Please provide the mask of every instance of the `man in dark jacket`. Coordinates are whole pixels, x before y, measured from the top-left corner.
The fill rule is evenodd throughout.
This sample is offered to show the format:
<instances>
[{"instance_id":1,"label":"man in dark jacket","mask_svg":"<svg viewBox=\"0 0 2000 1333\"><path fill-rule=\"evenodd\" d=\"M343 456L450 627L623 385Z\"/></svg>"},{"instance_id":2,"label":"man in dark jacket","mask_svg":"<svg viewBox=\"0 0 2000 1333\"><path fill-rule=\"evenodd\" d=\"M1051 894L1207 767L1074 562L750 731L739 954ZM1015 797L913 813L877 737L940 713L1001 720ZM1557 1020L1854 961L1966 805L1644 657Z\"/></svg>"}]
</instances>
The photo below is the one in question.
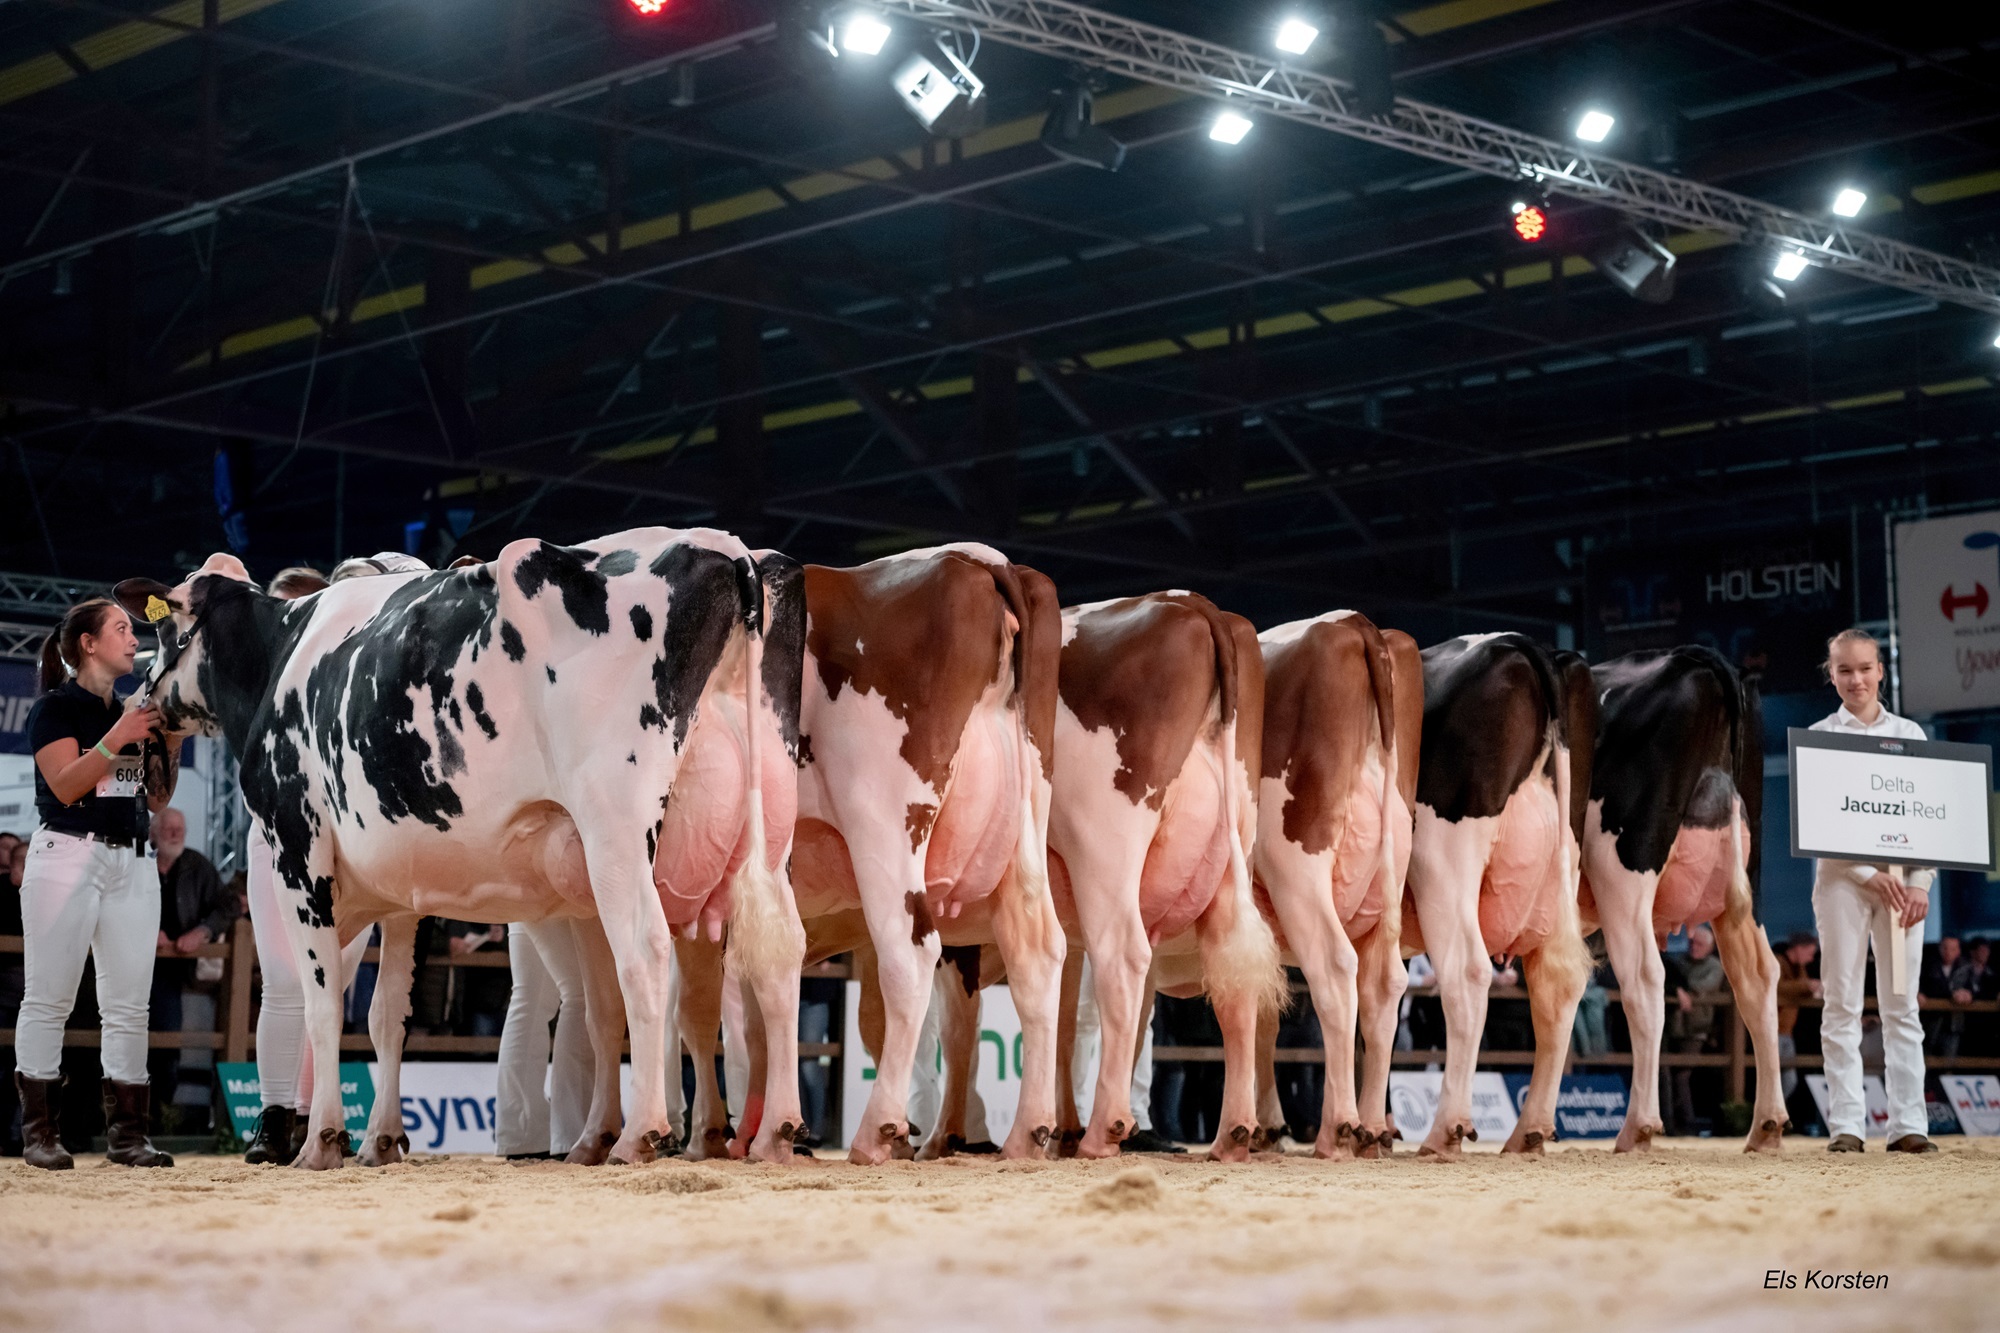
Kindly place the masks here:
<instances>
[{"instance_id":1,"label":"man in dark jacket","mask_svg":"<svg viewBox=\"0 0 2000 1333\"><path fill-rule=\"evenodd\" d=\"M226 937L240 912L240 904L227 889L214 865L202 854L187 847L187 825L184 813L171 807L154 817L151 828L161 885L161 917L151 999L151 1025L153 1031L181 1031L183 994L195 982L197 960L186 955ZM149 1076L155 1091L153 1102L157 1110L171 1104L178 1079L180 1051L155 1047L149 1058Z\"/></svg>"}]
</instances>

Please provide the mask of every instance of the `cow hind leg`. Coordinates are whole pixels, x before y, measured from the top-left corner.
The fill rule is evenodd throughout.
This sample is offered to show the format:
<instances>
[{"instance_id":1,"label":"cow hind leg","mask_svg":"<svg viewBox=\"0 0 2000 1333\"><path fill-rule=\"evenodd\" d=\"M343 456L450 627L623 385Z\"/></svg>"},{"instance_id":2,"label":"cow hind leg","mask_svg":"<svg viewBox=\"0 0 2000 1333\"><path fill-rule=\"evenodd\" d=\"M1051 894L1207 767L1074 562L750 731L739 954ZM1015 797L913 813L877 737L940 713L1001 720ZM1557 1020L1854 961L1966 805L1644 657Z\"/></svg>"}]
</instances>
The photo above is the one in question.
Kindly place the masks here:
<instances>
[{"instance_id":1,"label":"cow hind leg","mask_svg":"<svg viewBox=\"0 0 2000 1333\"><path fill-rule=\"evenodd\" d=\"M1480 891L1498 827L1498 818L1469 818L1455 823L1442 820L1426 806L1418 806L1410 885L1424 940L1436 972L1447 1029L1446 1065L1436 1115L1419 1155L1457 1159L1464 1140L1477 1138L1471 1115L1471 1084L1486 1017L1492 970L1478 920Z\"/></svg>"},{"instance_id":2,"label":"cow hind leg","mask_svg":"<svg viewBox=\"0 0 2000 1333\"><path fill-rule=\"evenodd\" d=\"M876 818L857 825L848 840L869 933L876 957L876 977L882 999L883 1027L875 1084L849 1150L852 1163L873 1166L894 1157L911 1155L907 1107L919 1035L927 1009L941 948L925 892L924 869L928 842L912 848L905 827Z\"/></svg>"},{"instance_id":3,"label":"cow hind leg","mask_svg":"<svg viewBox=\"0 0 2000 1333\"><path fill-rule=\"evenodd\" d=\"M1077 1109L1074 1057L1085 950L1073 946L1068 948L1061 972L1056 1037L1056 1156L1073 1158L1082 1136L1082 1123Z\"/></svg>"},{"instance_id":4,"label":"cow hind leg","mask_svg":"<svg viewBox=\"0 0 2000 1333\"><path fill-rule=\"evenodd\" d=\"M1392 909L1358 945L1358 993L1359 1029L1364 1045L1358 1107L1361 1119L1357 1156L1370 1159L1391 1155L1395 1135L1387 1117L1387 1090L1401 1002L1408 985L1408 969L1401 955L1397 913Z\"/></svg>"},{"instance_id":5,"label":"cow hind leg","mask_svg":"<svg viewBox=\"0 0 2000 1333\"><path fill-rule=\"evenodd\" d=\"M1536 1049L1530 1084L1514 1129L1502 1151L1541 1154L1545 1143L1555 1138L1555 1112L1575 1018L1575 1012L1590 971L1590 960L1577 929L1572 909L1567 927L1559 922L1557 933L1522 959L1535 1033Z\"/></svg>"},{"instance_id":6,"label":"cow hind leg","mask_svg":"<svg viewBox=\"0 0 2000 1333\"><path fill-rule=\"evenodd\" d=\"M1287 1130L1277 1086L1275 1054L1279 1022L1278 1013L1259 1015L1256 1043L1256 1070L1257 1128L1252 1139L1253 1150L1276 1150Z\"/></svg>"},{"instance_id":7,"label":"cow hind leg","mask_svg":"<svg viewBox=\"0 0 2000 1333\"><path fill-rule=\"evenodd\" d=\"M946 966L940 970L935 988L941 1014L939 1038L943 1065L943 1080L938 1119L918 1153L919 1160L936 1160L952 1154L951 1138L964 1138L970 1087L975 1076L980 1034L980 1009L976 965L969 981L963 978L956 967Z\"/></svg>"},{"instance_id":8,"label":"cow hind leg","mask_svg":"<svg viewBox=\"0 0 2000 1333\"><path fill-rule=\"evenodd\" d=\"M1322 1111L1315 1153L1322 1158L1345 1159L1353 1155L1359 1121L1354 1082L1354 1051L1358 956L1338 917L1330 892L1330 857L1309 856L1283 841L1259 851L1262 875L1273 906L1304 976L1321 1026L1326 1066ZM1275 1064L1265 1073L1266 1052L1260 1050L1260 1088L1269 1077L1271 1107L1259 1112L1266 1125L1283 1119L1276 1111ZM1267 1023L1275 1046L1276 1013L1260 1024L1260 1039Z\"/></svg>"},{"instance_id":9,"label":"cow hind leg","mask_svg":"<svg viewBox=\"0 0 2000 1333\"><path fill-rule=\"evenodd\" d=\"M369 1012L369 1028L378 1063L374 1106L358 1159L366 1166L383 1166L401 1160L410 1145L402 1124L400 1078L406 1023L410 1015L417 916L405 915L386 919L382 924L379 973Z\"/></svg>"},{"instance_id":10,"label":"cow hind leg","mask_svg":"<svg viewBox=\"0 0 2000 1333\"><path fill-rule=\"evenodd\" d=\"M681 981L679 1019L681 1038L694 1064L695 1086L685 1155L693 1161L728 1157L728 1115L716 1070L716 1056L721 1024L725 981L723 947L705 939L677 939L673 947Z\"/></svg>"},{"instance_id":11,"label":"cow hind leg","mask_svg":"<svg viewBox=\"0 0 2000 1333\"><path fill-rule=\"evenodd\" d=\"M602 1165L608 1160L621 1128L621 1103L619 1078L625 1029L624 997L617 980L616 964L600 920L586 919L575 922L573 937L584 990L583 1012L592 1053L593 1070L590 1101L579 1136L566 1155L565 1162L578 1165Z\"/></svg>"},{"instance_id":12,"label":"cow hind leg","mask_svg":"<svg viewBox=\"0 0 2000 1333\"><path fill-rule=\"evenodd\" d=\"M1782 1090L1776 1015L1777 963L1765 935L1753 917L1750 888L1737 859L1723 914L1714 924L1719 950L1741 1020L1748 1027L1756 1062L1756 1090L1751 1129L1745 1144L1745 1152L1776 1152L1781 1149L1783 1132L1789 1123ZM1748 835L1739 812L1732 842L1739 847Z\"/></svg>"},{"instance_id":13,"label":"cow hind leg","mask_svg":"<svg viewBox=\"0 0 2000 1333\"><path fill-rule=\"evenodd\" d=\"M1030 876L1017 869L1009 870L995 898L994 931L1022 1029L1022 1070L1015 1118L1002 1153L1009 1159L1044 1157L1057 1130L1058 1032L1068 945L1058 921L1045 874ZM972 1039L978 1041L976 995L972 1000ZM958 1105L962 1114L965 1095L960 1094ZM1016 865L1030 857L1025 849Z\"/></svg>"},{"instance_id":14,"label":"cow hind leg","mask_svg":"<svg viewBox=\"0 0 2000 1333\"><path fill-rule=\"evenodd\" d=\"M1659 1105L1659 1062L1665 1018L1665 969L1652 928L1653 900L1659 876L1627 870L1616 862L1616 852L1607 837L1587 862L1587 873L1608 957L1618 981L1634 1059L1627 1115L1615 1144L1616 1152L1650 1151L1654 1136L1663 1131Z\"/></svg>"}]
</instances>

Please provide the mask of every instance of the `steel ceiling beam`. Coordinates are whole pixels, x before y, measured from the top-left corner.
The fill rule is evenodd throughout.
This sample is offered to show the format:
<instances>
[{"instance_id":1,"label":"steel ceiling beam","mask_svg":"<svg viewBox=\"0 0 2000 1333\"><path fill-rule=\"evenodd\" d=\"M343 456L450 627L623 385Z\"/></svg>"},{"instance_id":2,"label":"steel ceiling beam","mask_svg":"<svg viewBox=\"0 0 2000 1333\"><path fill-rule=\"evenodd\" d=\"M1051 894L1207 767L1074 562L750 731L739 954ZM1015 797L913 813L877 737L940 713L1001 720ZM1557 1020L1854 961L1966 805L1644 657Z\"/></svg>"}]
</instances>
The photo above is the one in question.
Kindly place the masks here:
<instances>
[{"instance_id":1,"label":"steel ceiling beam","mask_svg":"<svg viewBox=\"0 0 2000 1333\"><path fill-rule=\"evenodd\" d=\"M1383 119L1368 119L1355 108L1351 84L1315 70L1293 66L1064 0L878 0L886 12L966 30L991 40L1209 98L1246 112L1262 112L1499 178L1523 182L1667 226L1714 231L1737 240L1797 251L1817 265L1988 313L2000 313L2000 269L1953 258L1702 184L1403 97Z\"/></svg>"}]
</instances>

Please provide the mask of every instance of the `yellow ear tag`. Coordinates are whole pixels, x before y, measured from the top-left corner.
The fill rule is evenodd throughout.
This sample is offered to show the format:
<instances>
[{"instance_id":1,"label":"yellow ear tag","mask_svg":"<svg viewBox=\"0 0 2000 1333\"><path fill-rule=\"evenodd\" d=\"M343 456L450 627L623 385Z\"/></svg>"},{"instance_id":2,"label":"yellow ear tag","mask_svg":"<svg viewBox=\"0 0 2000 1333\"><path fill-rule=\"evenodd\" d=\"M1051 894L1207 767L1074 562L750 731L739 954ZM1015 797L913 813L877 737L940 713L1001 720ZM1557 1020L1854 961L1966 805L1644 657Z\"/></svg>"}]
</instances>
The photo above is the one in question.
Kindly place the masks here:
<instances>
[{"instance_id":1,"label":"yellow ear tag","mask_svg":"<svg viewBox=\"0 0 2000 1333\"><path fill-rule=\"evenodd\" d=\"M146 615L149 623L157 623L167 618L171 613L171 608L167 602L155 595L150 595L147 601L146 608Z\"/></svg>"}]
</instances>

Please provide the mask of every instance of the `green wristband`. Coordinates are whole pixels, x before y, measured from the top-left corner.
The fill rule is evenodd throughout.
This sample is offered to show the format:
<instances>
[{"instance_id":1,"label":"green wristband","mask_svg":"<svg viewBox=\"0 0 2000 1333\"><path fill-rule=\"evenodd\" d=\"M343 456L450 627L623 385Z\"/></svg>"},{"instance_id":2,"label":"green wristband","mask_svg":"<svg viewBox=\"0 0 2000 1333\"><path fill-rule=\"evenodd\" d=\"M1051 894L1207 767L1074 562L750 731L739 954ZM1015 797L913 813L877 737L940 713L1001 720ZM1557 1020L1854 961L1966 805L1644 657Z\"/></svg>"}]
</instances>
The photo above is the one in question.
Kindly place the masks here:
<instances>
[{"instance_id":1,"label":"green wristband","mask_svg":"<svg viewBox=\"0 0 2000 1333\"><path fill-rule=\"evenodd\" d=\"M95 751L101 754L108 761L115 762L116 756L110 751L105 746L101 739L94 746Z\"/></svg>"}]
</instances>

